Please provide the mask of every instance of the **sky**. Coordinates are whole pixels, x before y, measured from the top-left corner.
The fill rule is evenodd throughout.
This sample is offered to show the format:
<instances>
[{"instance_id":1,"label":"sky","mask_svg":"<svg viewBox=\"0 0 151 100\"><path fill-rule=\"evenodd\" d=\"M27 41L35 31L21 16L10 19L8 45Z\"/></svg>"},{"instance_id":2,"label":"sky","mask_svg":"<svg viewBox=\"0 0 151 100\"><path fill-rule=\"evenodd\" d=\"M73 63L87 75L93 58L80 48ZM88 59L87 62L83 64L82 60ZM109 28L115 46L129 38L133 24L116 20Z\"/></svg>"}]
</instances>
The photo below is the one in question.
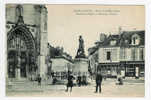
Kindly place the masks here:
<instances>
[{"instance_id":1,"label":"sky","mask_svg":"<svg viewBox=\"0 0 151 100\"><path fill-rule=\"evenodd\" d=\"M124 31L143 30L145 29L145 10L144 6L117 6L89 5L47 5L48 15L48 41L51 45L55 47L59 46L64 48L64 51L68 53L74 58L76 54L79 44L79 35L83 35L82 36L84 40L85 50L86 56L88 53L88 48L94 46L94 43L99 40L100 33L104 33L108 35L111 34L118 34L119 27L121 27L123 32Z\"/></svg>"}]
</instances>

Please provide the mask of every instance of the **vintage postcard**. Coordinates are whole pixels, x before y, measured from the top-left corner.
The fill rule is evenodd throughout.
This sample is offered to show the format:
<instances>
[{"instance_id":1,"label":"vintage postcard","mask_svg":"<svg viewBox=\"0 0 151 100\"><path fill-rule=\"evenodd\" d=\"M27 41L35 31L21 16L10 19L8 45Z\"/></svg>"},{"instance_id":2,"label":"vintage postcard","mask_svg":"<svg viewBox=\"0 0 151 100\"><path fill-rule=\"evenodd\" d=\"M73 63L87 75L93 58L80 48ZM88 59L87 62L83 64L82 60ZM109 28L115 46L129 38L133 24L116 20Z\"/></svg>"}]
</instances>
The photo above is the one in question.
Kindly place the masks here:
<instances>
[{"instance_id":1,"label":"vintage postcard","mask_svg":"<svg viewBox=\"0 0 151 100\"><path fill-rule=\"evenodd\" d=\"M77 5L53 5L55 4L47 5L23 4L6 4L6 23L7 45L7 56L6 77L6 96L17 97L39 96L54 97L145 97L145 23L145 9L143 5L93 5L83 5L85 4Z\"/></svg>"}]
</instances>

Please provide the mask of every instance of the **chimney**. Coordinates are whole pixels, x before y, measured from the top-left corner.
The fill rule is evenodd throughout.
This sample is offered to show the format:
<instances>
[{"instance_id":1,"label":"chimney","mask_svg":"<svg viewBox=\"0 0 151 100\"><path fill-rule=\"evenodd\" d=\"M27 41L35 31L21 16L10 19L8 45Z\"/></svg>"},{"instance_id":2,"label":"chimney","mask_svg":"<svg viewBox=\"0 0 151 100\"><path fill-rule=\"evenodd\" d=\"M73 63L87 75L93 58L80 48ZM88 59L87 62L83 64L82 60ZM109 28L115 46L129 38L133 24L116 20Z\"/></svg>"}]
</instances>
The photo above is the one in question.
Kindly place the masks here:
<instances>
[{"instance_id":1,"label":"chimney","mask_svg":"<svg viewBox=\"0 0 151 100\"><path fill-rule=\"evenodd\" d=\"M106 39L106 35L104 33L100 33L100 42L102 42Z\"/></svg>"}]
</instances>

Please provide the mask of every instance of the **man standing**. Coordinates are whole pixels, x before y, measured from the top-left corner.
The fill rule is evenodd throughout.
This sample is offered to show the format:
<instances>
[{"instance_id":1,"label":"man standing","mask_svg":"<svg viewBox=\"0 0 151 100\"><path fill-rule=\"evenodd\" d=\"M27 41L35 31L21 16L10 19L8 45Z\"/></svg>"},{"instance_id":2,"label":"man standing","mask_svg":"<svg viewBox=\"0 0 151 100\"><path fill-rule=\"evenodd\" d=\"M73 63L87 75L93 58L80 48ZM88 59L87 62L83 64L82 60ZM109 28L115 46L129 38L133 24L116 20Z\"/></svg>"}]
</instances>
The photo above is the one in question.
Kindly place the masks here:
<instances>
[{"instance_id":1,"label":"man standing","mask_svg":"<svg viewBox=\"0 0 151 100\"><path fill-rule=\"evenodd\" d=\"M98 92L98 88L99 88L99 93L101 93L101 86L102 80L102 76L100 71L98 71L96 77L96 89L95 93L97 93Z\"/></svg>"},{"instance_id":2,"label":"man standing","mask_svg":"<svg viewBox=\"0 0 151 100\"><path fill-rule=\"evenodd\" d=\"M77 82L79 87L81 86L81 78L80 74L77 78Z\"/></svg>"},{"instance_id":3,"label":"man standing","mask_svg":"<svg viewBox=\"0 0 151 100\"><path fill-rule=\"evenodd\" d=\"M39 73L38 75L38 79L37 77L38 85L41 85L41 77Z\"/></svg>"},{"instance_id":4,"label":"man standing","mask_svg":"<svg viewBox=\"0 0 151 100\"><path fill-rule=\"evenodd\" d=\"M68 92L68 88L70 87L70 92L72 92L73 82L74 77L73 76L70 71L69 73L68 71L68 80L66 92Z\"/></svg>"}]
</instances>

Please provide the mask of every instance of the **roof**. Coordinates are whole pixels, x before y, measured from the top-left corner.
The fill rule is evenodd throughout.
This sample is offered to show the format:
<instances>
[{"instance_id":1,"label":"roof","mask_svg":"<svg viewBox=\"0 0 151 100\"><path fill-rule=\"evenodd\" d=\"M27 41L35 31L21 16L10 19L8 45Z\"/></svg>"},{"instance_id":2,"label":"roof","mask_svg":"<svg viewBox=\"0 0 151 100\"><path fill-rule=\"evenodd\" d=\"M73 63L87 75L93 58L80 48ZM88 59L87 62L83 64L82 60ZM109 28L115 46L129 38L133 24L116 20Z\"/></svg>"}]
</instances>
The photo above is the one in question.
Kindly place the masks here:
<instances>
[{"instance_id":1,"label":"roof","mask_svg":"<svg viewBox=\"0 0 151 100\"><path fill-rule=\"evenodd\" d=\"M141 30L137 31L124 31L120 34L109 35L103 42L96 42L98 43L97 45L92 47L88 49L89 53L89 55L91 55L95 53L98 48L103 47L127 47L140 46L144 46L145 42L145 32L144 30ZM140 41L139 45L131 45L131 39L134 34L136 34L140 37ZM109 43L113 40L113 41L117 41L115 43L115 45L112 45Z\"/></svg>"},{"instance_id":2,"label":"roof","mask_svg":"<svg viewBox=\"0 0 151 100\"><path fill-rule=\"evenodd\" d=\"M116 42L117 43L113 46L119 46L119 35L109 35L107 39L103 42L101 46L109 46L110 45L111 47L110 42L110 41L115 40Z\"/></svg>"},{"instance_id":3,"label":"roof","mask_svg":"<svg viewBox=\"0 0 151 100\"><path fill-rule=\"evenodd\" d=\"M53 59L61 59L59 58L64 59L72 63L73 63L73 59L70 59L66 57L62 56L57 56L50 58Z\"/></svg>"},{"instance_id":4,"label":"roof","mask_svg":"<svg viewBox=\"0 0 151 100\"><path fill-rule=\"evenodd\" d=\"M94 46L88 49L89 55L90 55L94 54L99 47L100 46Z\"/></svg>"},{"instance_id":5,"label":"roof","mask_svg":"<svg viewBox=\"0 0 151 100\"><path fill-rule=\"evenodd\" d=\"M72 56L69 55L69 54L65 52L64 53L62 49L58 48L56 48L52 46L49 44L48 43L49 53L50 58L62 58L67 60L71 62L73 62Z\"/></svg>"},{"instance_id":6,"label":"roof","mask_svg":"<svg viewBox=\"0 0 151 100\"><path fill-rule=\"evenodd\" d=\"M131 37L135 34L136 34L140 36L140 41L139 45L136 46L144 45L145 43L145 31L124 31L121 35L121 44L119 45L124 46L133 46L129 44L131 44ZM125 41L126 40L129 42L125 43Z\"/></svg>"},{"instance_id":7,"label":"roof","mask_svg":"<svg viewBox=\"0 0 151 100\"><path fill-rule=\"evenodd\" d=\"M135 45L137 46L144 45L145 37L144 38L145 34L145 31L124 31L120 34L116 35L112 35L108 36L108 38L103 42L104 43L98 46L111 46L109 47L115 46L113 47L118 46L122 47L125 46L123 47L128 46L130 47L134 45L131 45L131 39L134 34L136 34L140 37L140 41L139 45ZM116 44L114 45L110 45L110 42L113 40L117 41L116 42Z\"/></svg>"}]
</instances>

